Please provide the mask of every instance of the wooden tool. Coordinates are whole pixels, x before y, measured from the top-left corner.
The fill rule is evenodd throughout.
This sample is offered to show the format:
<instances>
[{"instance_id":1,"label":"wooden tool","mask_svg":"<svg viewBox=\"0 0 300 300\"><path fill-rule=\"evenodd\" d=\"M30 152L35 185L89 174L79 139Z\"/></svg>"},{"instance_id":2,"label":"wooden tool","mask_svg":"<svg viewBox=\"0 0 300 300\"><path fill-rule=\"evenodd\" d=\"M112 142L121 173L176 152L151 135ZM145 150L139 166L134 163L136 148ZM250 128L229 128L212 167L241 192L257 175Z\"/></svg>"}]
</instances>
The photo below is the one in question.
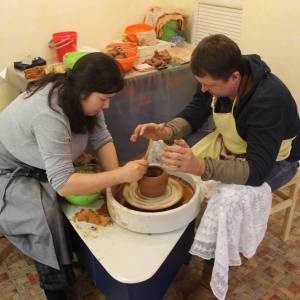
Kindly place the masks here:
<instances>
[{"instance_id":1,"label":"wooden tool","mask_svg":"<svg viewBox=\"0 0 300 300\"><path fill-rule=\"evenodd\" d=\"M152 138L151 140L150 138L149 141L148 147L144 156L144 159L148 160L149 155L153 142Z\"/></svg>"}]
</instances>

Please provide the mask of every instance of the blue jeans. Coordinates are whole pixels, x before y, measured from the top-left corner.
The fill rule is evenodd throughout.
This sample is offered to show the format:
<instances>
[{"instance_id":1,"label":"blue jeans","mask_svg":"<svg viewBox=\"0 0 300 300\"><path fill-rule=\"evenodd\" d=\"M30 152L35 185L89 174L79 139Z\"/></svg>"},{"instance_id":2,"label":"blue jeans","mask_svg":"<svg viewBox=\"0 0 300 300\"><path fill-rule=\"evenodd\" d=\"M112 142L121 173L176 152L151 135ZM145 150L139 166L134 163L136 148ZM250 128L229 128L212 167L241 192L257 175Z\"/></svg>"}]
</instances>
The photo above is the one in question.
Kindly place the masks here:
<instances>
[{"instance_id":1,"label":"blue jeans","mask_svg":"<svg viewBox=\"0 0 300 300\"><path fill-rule=\"evenodd\" d=\"M271 172L269 176L266 181L270 186L273 193L275 191L290 181L295 175L297 171L299 165L298 161L291 162L285 160L281 161L276 161Z\"/></svg>"},{"instance_id":2,"label":"blue jeans","mask_svg":"<svg viewBox=\"0 0 300 300\"><path fill-rule=\"evenodd\" d=\"M281 161L276 161L271 172L269 176L266 181L270 186L273 193L274 190L275 191L290 181L295 175L297 171L299 165L297 161L291 162L285 160ZM185 140L190 147L191 147L196 144L196 143L207 135L213 131L211 130L199 130L199 131L187 136Z\"/></svg>"}]
</instances>

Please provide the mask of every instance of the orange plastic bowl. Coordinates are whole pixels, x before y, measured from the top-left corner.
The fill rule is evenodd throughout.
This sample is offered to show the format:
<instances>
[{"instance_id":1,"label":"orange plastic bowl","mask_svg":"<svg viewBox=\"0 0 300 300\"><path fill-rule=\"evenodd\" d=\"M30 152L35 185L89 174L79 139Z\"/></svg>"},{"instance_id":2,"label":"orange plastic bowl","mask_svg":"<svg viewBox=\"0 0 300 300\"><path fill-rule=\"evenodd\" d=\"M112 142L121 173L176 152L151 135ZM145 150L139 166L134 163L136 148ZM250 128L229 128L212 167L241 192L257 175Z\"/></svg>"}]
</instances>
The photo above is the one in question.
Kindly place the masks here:
<instances>
[{"instance_id":1,"label":"orange plastic bowl","mask_svg":"<svg viewBox=\"0 0 300 300\"><path fill-rule=\"evenodd\" d=\"M144 23L140 24L134 24L126 27L125 29L125 33L130 41L135 43L139 43L139 41L137 37L136 38L136 33L145 32L149 31L154 30L154 27L148 24Z\"/></svg>"},{"instance_id":2,"label":"orange plastic bowl","mask_svg":"<svg viewBox=\"0 0 300 300\"><path fill-rule=\"evenodd\" d=\"M124 72L126 72L130 71L133 67L139 55L139 52L128 51L126 54L129 56L126 58L115 58L121 65L123 69Z\"/></svg>"},{"instance_id":3,"label":"orange plastic bowl","mask_svg":"<svg viewBox=\"0 0 300 300\"><path fill-rule=\"evenodd\" d=\"M117 47L117 46L122 48L122 51L126 53L130 51L137 52L138 52L138 47L136 43L128 42L123 42L119 43L112 43L106 46L106 49L109 50L113 49L113 48Z\"/></svg>"}]
</instances>

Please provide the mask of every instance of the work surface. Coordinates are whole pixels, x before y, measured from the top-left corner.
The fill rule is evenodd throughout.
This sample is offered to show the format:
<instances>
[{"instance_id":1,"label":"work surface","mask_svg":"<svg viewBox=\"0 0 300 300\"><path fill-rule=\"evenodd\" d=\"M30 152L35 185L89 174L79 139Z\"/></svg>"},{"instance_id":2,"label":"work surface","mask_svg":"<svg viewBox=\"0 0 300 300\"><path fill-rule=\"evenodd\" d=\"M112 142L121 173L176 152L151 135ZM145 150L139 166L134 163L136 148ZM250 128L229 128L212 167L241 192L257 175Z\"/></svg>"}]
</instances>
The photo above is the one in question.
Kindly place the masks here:
<instances>
[{"instance_id":1,"label":"work surface","mask_svg":"<svg viewBox=\"0 0 300 300\"><path fill-rule=\"evenodd\" d=\"M64 213L69 220L76 231L91 251L94 256L109 273L113 278L120 282L127 283L136 283L144 281L152 277L162 264L186 228L186 227L168 233L154 234L142 234L131 231L122 227L115 223L105 227L85 222L73 222L74 214L84 207L75 206L66 201L62 201L62 206ZM104 200L98 200L87 207L88 209L97 210L104 204Z\"/></svg>"}]
</instances>

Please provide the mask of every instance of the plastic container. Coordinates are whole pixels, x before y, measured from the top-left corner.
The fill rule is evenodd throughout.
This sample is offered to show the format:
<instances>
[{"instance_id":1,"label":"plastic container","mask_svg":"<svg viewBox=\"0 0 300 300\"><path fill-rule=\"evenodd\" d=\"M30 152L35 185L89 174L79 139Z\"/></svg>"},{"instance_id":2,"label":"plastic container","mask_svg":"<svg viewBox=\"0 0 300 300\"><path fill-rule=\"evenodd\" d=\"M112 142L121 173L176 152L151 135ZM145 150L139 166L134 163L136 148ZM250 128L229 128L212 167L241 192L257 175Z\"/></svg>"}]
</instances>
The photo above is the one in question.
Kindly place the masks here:
<instances>
[{"instance_id":1,"label":"plastic container","mask_svg":"<svg viewBox=\"0 0 300 300\"><path fill-rule=\"evenodd\" d=\"M67 52L63 57L63 61L69 69L72 69L77 60L83 56L88 54L92 52Z\"/></svg>"},{"instance_id":2,"label":"plastic container","mask_svg":"<svg viewBox=\"0 0 300 300\"><path fill-rule=\"evenodd\" d=\"M179 27L178 20L170 20L163 26L162 27L162 32L163 32L161 37L159 38L165 41L169 41L172 37L179 35L180 31L178 28Z\"/></svg>"},{"instance_id":3,"label":"plastic container","mask_svg":"<svg viewBox=\"0 0 300 300\"><path fill-rule=\"evenodd\" d=\"M156 39L156 45L150 46L138 46L139 57L149 56L153 56L155 50L160 51L162 51L171 47L171 43L169 42L158 39ZM112 43L117 44L125 43L120 39L118 40L113 40ZM134 44L136 43L131 43Z\"/></svg>"},{"instance_id":4,"label":"plastic container","mask_svg":"<svg viewBox=\"0 0 300 300\"><path fill-rule=\"evenodd\" d=\"M128 55L128 58L116 58L114 59L120 63L122 67L124 72L126 72L130 71L133 67L139 55L139 52L128 51L126 54Z\"/></svg>"},{"instance_id":5,"label":"plastic container","mask_svg":"<svg viewBox=\"0 0 300 300\"><path fill-rule=\"evenodd\" d=\"M121 47L123 52L127 53L129 51L138 52L138 47L136 43L126 42L122 42L118 43L112 43L106 46L106 49L110 49L109 50L114 48L118 46Z\"/></svg>"},{"instance_id":6,"label":"plastic container","mask_svg":"<svg viewBox=\"0 0 300 300\"><path fill-rule=\"evenodd\" d=\"M149 31L154 30L154 27L151 25L144 23L140 23L142 24L134 24L126 27L125 29L125 33L130 41L138 44L139 42L138 37L137 39L136 33L145 32Z\"/></svg>"},{"instance_id":7,"label":"plastic container","mask_svg":"<svg viewBox=\"0 0 300 300\"><path fill-rule=\"evenodd\" d=\"M63 60L64 55L69 52L77 51L77 32L71 31L67 31L65 32L59 32L55 33L52 35L52 39L48 44L49 48L56 50L57 56L58 61L62 62Z\"/></svg>"},{"instance_id":8,"label":"plastic container","mask_svg":"<svg viewBox=\"0 0 300 300\"><path fill-rule=\"evenodd\" d=\"M65 196L65 199L69 201L71 203L75 205L82 206L90 204L94 202L99 199L100 195L100 193L96 193L98 194L83 195L73 196Z\"/></svg>"},{"instance_id":9,"label":"plastic container","mask_svg":"<svg viewBox=\"0 0 300 300\"><path fill-rule=\"evenodd\" d=\"M99 199L101 192L98 193L85 195L73 195L65 196L65 199L72 203L72 204L82 206L90 204L94 202ZM100 171L98 167L94 165L90 165L86 164L88 165L84 165L77 167L75 167L75 172L77 173L92 174L99 173Z\"/></svg>"}]
</instances>

